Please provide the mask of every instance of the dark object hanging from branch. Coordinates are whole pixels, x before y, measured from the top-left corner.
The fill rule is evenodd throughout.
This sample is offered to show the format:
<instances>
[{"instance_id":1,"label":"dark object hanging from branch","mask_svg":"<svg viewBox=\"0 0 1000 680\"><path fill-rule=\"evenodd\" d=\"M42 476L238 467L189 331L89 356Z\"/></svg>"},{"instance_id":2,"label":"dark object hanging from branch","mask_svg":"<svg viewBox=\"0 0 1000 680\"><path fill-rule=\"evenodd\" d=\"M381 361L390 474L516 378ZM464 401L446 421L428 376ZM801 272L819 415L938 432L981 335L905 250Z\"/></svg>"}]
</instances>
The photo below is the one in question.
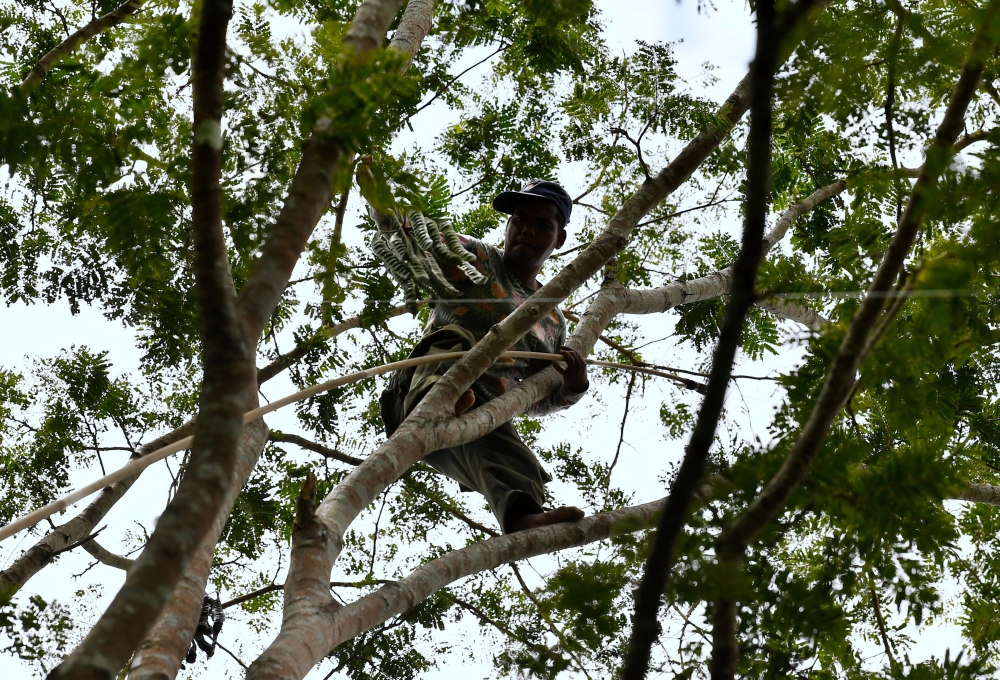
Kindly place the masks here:
<instances>
[{"instance_id":1,"label":"dark object hanging from branch","mask_svg":"<svg viewBox=\"0 0 1000 680\"><path fill-rule=\"evenodd\" d=\"M217 640L225 620L225 615L219 599L205 596L199 620L187 654L185 659L187 663L195 663L197 656L197 648L201 649L206 655L206 659L210 659L214 655L217 644ZM207 638L211 637L211 643Z\"/></svg>"}]
</instances>

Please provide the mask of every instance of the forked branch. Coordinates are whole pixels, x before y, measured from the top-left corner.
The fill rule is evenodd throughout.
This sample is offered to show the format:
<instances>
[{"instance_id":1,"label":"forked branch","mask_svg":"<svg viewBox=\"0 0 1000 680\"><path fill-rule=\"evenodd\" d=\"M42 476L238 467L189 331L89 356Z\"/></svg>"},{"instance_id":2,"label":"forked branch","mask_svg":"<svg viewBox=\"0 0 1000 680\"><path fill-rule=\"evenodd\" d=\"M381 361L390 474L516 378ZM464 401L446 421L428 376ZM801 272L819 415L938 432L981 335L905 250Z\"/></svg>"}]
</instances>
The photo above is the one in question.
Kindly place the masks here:
<instances>
[{"instance_id":1,"label":"forked branch","mask_svg":"<svg viewBox=\"0 0 1000 680\"><path fill-rule=\"evenodd\" d=\"M132 656L170 598L170 594L219 511L232 479L246 404L255 398L253 355L238 315L222 222L222 192L221 188L223 87L227 30L232 13L232 0L205 0L200 7L199 27L193 66L193 139L191 161L192 232L194 236L193 269L202 353L203 379L189 467L172 501L163 512L147 545L128 572L126 582L84 640L64 662L52 672L52 678L115 677Z\"/></svg>"},{"instance_id":2,"label":"forked branch","mask_svg":"<svg viewBox=\"0 0 1000 680\"><path fill-rule=\"evenodd\" d=\"M290 639L283 648L284 669L280 670L275 666L252 665L247 678L265 677L283 680L294 677L303 677L312 667L311 659L318 649L330 649L387 620L391 617L409 610L418 603L458 579L511 562L590 543L648 527L655 514L662 506L662 500L588 517L576 523L559 524L492 538L449 553L420 567L405 579L388 584L353 603L343 606L330 601L312 615L318 625L294 639ZM289 606L286 593L286 613Z\"/></svg>"},{"instance_id":3,"label":"forked branch","mask_svg":"<svg viewBox=\"0 0 1000 680\"><path fill-rule=\"evenodd\" d=\"M806 423L782 466L747 510L723 531L719 544L739 553L776 516L794 490L802 482L834 419L840 411L854 383L859 361L870 332L876 325L888 298L887 294L897 280L929 207L938 178L950 159L969 104L981 78L985 59L993 45L990 32L1000 0L992 0L986 11L986 21L977 34L943 119L926 153L926 160L911 194L897 229L860 307L854 317L828 373L818 399Z\"/></svg>"},{"instance_id":4,"label":"forked branch","mask_svg":"<svg viewBox=\"0 0 1000 680\"><path fill-rule=\"evenodd\" d=\"M265 243L251 278L239 295L242 320L255 347L264 323L271 315L306 243L329 201L335 173L344 159L346 151L339 143L324 136L321 131L310 136L277 222ZM196 624L215 546L237 496L252 472L268 435L267 428L261 424L260 429L248 424L241 446L237 469L220 511L174 594L174 598L141 647L141 669L130 674L137 680L175 676ZM363 59L382 44L387 29L401 4L400 0L366 0L358 10L344 41L344 59ZM434 3L426 0L409 2L390 48L410 57L401 67L405 70L429 29ZM300 347L263 370L262 379L269 378L306 354L309 347ZM361 325L360 316L320 331L327 338Z\"/></svg>"}]
</instances>

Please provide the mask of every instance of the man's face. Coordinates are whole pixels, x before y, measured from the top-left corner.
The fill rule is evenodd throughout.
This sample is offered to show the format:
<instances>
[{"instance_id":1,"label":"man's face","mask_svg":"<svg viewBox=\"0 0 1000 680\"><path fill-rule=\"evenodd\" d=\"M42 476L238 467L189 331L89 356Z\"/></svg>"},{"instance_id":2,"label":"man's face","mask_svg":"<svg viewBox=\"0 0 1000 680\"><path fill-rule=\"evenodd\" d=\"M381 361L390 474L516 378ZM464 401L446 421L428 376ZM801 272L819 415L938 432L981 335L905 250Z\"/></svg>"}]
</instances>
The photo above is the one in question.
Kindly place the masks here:
<instances>
[{"instance_id":1,"label":"man's face","mask_svg":"<svg viewBox=\"0 0 1000 680\"><path fill-rule=\"evenodd\" d=\"M566 231L560 224L559 213L555 205L542 199L525 199L509 217L506 228L504 255L504 261L515 261L523 267L540 267L549 257L554 249L562 246L566 238Z\"/></svg>"}]
</instances>

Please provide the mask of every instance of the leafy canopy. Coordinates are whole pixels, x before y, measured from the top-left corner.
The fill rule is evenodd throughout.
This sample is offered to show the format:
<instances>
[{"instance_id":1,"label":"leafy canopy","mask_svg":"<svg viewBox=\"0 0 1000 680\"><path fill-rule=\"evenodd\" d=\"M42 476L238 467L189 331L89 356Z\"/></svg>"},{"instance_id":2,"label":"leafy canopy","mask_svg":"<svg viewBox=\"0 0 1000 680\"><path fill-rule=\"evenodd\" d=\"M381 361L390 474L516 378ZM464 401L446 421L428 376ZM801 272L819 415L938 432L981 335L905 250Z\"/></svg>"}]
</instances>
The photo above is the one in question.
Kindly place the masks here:
<instances>
[{"instance_id":1,"label":"leafy canopy","mask_svg":"<svg viewBox=\"0 0 1000 680\"><path fill-rule=\"evenodd\" d=\"M823 333L809 334L760 310L753 311L742 341L748 373L755 363L786 357L767 431L746 432L732 406L716 448L709 487L681 545L662 620L665 646L654 653L658 672L706 678L708 604L721 591L740 599L741 674L754 677L991 678L1000 663L1000 508L946 503L971 483L1000 484L998 242L997 61L992 61L966 121L966 135L978 135L948 167L907 270L908 297L863 368L857 387L806 483L747 556L745 577L718 568L710 555L720 527L742 511L780 464L808 413L853 312L888 242L912 181L904 169L918 166L980 19L981 2L832 2L778 75L771 202L775 216L819 187L846 178L850 190L806 213L763 266L758 289L819 311L833 322ZM637 42L622 55L606 45L601 14L590 0L440 2L430 38L405 75L398 75L399 56L384 49L354 70L337 58L357 1L275 0L238 3L230 32L224 129L224 220L236 288L245 280L295 171L302 142L318 125L342 140L355 159L336 181L335 196L257 351L262 366L295 342L303 351L288 373L296 388L406 356L422 322L386 322L401 296L364 244L373 226L360 216L359 193L373 204L416 207L488 242L501 238L490 198L533 177L572 177L577 199L568 248L587 244L635 189L711 121L717 104L703 93L714 73L686 81L673 44ZM76 347L26 363L8 356L0 373L0 516L5 522L57 497L103 467L106 447L133 449L194 414L199 350L192 289L189 181L192 5L178 0L148 1L132 18L84 43L34 88L17 86L36 60L93 17L116 8L109 0L26 0L0 9L3 87L0 96L0 293L7 304L91 306L134 335L144 357L129 375L101 348ZM499 675L568 676L582 665L593 677L612 677L630 633L631 597L650 538L640 532L554 557L531 585L507 567L473 576L330 652L328 665L348 677L414 678L444 666L449 648L490 656ZM615 267L625 286L643 289L703 276L732 263L744 186L746 125L741 122L684 187L644 217ZM334 577L344 598L485 535L460 518L492 522L478 497L458 494L452 482L419 467L389 489L348 535ZM232 512L217 551L210 588L234 596L269 584L283 568L298 488L311 470L325 493L346 474L346 465L273 439ZM613 451L592 449L559 427L520 417L516 427L558 480L559 496L579 498L592 513L640 502L625 479L612 484ZM669 341L627 354L603 347L598 358L708 366L725 300L717 298L678 307L660 320L657 334L626 316L606 332L620 346L637 348L670 333ZM0 611L5 650L42 673L85 632L80 602L54 603L26 590ZM295 413L300 435L361 458L381 440L376 379L310 398ZM659 408L663 439L643 444L653 475L670 476L665 440L687 438L698 403L696 393L675 389ZM242 641L247 654L261 650L280 620L280 595L274 592L245 601L231 616L253 636ZM960 623L967 650L910 663L916 627L940 625L949 617ZM611 396L629 377L594 370L595 391ZM332 326L358 313L364 329L333 338ZM145 536L119 525L123 550L141 547ZM568 301L580 311L599 282L589 282ZM448 634L460 625L481 627L475 643ZM610 398L608 421L616 428L621 405ZM544 276L569 261L559 254Z\"/></svg>"}]
</instances>

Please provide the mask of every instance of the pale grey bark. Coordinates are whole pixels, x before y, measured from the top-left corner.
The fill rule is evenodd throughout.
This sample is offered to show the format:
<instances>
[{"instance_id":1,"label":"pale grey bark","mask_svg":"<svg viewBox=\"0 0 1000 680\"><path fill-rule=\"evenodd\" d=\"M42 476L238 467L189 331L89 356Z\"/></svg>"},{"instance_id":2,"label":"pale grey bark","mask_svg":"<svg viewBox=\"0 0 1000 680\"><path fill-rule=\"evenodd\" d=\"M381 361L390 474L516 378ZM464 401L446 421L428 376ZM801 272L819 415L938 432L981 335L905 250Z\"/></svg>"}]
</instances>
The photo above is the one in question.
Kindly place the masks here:
<instances>
[{"instance_id":1,"label":"pale grey bark","mask_svg":"<svg viewBox=\"0 0 1000 680\"><path fill-rule=\"evenodd\" d=\"M435 0L409 0L395 32L390 42L390 48L398 51L404 55L406 67L410 64L423 40L431 28L435 4Z\"/></svg>"},{"instance_id":2,"label":"pale grey bark","mask_svg":"<svg viewBox=\"0 0 1000 680\"><path fill-rule=\"evenodd\" d=\"M646 314L663 312L680 305L714 298L728 293L732 285L732 266L693 280L674 282L652 290L630 292L630 301L622 311L631 314ZM840 180L815 191L804 199L794 204L784 211L773 227L764 237L764 250L766 254L785 236L794 220L811 210L821 202L838 195L849 187L847 180ZM814 330L821 329L829 322L818 313L799 304L767 298L757 303L758 306L780 317L799 322Z\"/></svg>"},{"instance_id":3,"label":"pale grey bark","mask_svg":"<svg viewBox=\"0 0 1000 680\"><path fill-rule=\"evenodd\" d=\"M351 22L351 26L345 35L343 41L344 46L360 53L369 53L379 48L384 42L387 30L402 4L402 0L365 0L358 10Z\"/></svg>"},{"instance_id":4,"label":"pale grey bark","mask_svg":"<svg viewBox=\"0 0 1000 680\"><path fill-rule=\"evenodd\" d=\"M756 302L755 305L776 317L790 320L803 325L814 331L821 331L831 322L814 310L804 305L793 303L778 297L768 297Z\"/></svg>"},{"instance_id":5,"label":"pale grey bark","mask_svg":"<svg viewBox=\"0 0 1000 680\"><path fill-rule=\"evenodd\" d=\"M765 253L770 251L779 241L783 239L791 225L795 220L813 209L816 205L845 191L849 186L849 182L845 180L838 181L818 189L804 199L794 204L785 210L773 227L764 238L765 246Z\"/></svg>"},{"instance_id":6,"label":"pale grey bark","mask_svg":"<svg viewBox=\"0 0 1000 680\"><path fill-rule=\"evenodd\" d=\"M297 579L308 589L289 596L288 584L293 580L292 573L286 581L286 621L292 616L308 615L315 625L301 635L287 639L280 649L280 665L252 665L247 677L274 680L291 680L303 677L311 669L317 654L321 659L328 650L396 615L407 611L424 599L458 579L515 561L591 543L617 535L638 531L649 527L663 500L588 517L576 523L558 524L488 539L449 553L422 566L402 580L388 584L353 603L343 606L333 601L326 583L307 577ZM325 544L322 524L313 518L296 523L302 529L293 541L293 552L309 543ZM326 553L311 551L309 560ZM292 564L305 564L300 560L293 560ZM316 600L323 602L317 608Z\"/></svg>"},{"instance_id":7,"label":"pale grey bark","mask_svg":"<svg viewBox=\"0 0 1000 680\"><path fill-rule=\"evenodd\" d=\"M993 505L1000 505L1000 486L977 483L970 483L967 489L957 496L957 500L967 501Z\"/></svg>"},{"instance_id":8,"label":"pale grey bark","mask_svg":"<svg viewBox=\"0 0 1000 680\"><path fill-rule=\"evenodd\" d=\"M101 563L107 566L126 571L132 566L135 560L113 553L112 553L99 544L95 538L81 542L81 546L87 552Z\"/></svg>"},{"instance_id":9,"label":"pale grey bark","mask_svg":"<svg viewBox=\"0 0 1000 680\"><path fill-rule=\"evenodd\" d=\"M399 614L404 613L434 593L463 577L498 567L503 564L603 540L612 536L648 528L664 500L592 516L576 523L560 524L485 540L448 554L424 565L405 578L388 584L353 603L342 606L331 601L322 613L323 620L324 645L335 646ZM1000 488L973 483L968 491L960 495L960 499L1000 504ZM291 657L308 655L310 650L287 649ZM272 675L277 680L294 676Z\"/></svg>"}]
</instances>

